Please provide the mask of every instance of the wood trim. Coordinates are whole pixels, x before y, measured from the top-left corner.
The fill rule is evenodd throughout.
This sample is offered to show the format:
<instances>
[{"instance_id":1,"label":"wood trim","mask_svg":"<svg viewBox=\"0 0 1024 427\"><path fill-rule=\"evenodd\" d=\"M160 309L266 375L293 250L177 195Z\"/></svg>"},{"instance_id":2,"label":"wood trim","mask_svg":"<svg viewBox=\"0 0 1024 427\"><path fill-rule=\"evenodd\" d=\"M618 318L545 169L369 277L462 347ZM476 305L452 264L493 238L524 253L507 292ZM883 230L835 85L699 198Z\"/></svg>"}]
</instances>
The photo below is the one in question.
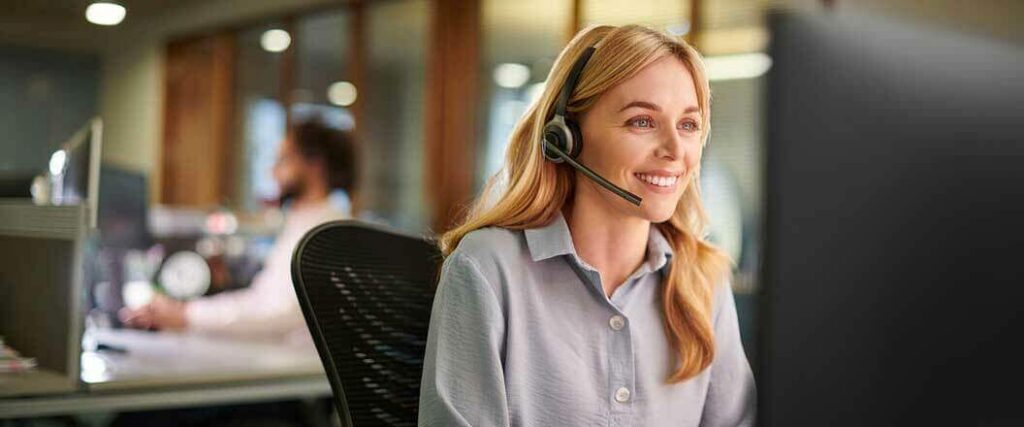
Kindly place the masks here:
<instances>
[{"instance_id":1,"label":"wood trim","mask_svg":"<svg viewBox=\"0 0 1024 427\"><path fill-rule=\"evenodd\" d=\"M230 154L235 146L234 136L235 36L231 31L217 34L171 41L166 45L164 67L164 85L163 138L161 150L159 203L205 208L228 203L234 194L234 181L235 159Z\"/></svg>"},{"instance_id":2,"label":"wood trim","mask_svg":"<svg viewBox=\"0 0 1024 427\"><path fill-rule=\"evenodd\" d=\"M171 154L171 141L175 138L176 129L172 125L175 121L177 110L170 107L172 55L175 46L171 43L164 44L162 55L163 60L162 67L162 85L161 89L162 109L161 118L162 122L161 129L160 152L155 175L159 175L158 185L150 199L150 203L167 204L171 194L168 177L173 176L173 162L169 161ZM152 183L149 188L153 189Z\"/></svg>"},{"instance_id":3,"label":"wood trim","mask_svg":"<svg viewBox=\"0 0 1024 427\"><path fill-rule=\"evenodd\" d=\"M369 94L366 76L367 60L367 20L366 5L364 1L356 0L350 5L350 42L348 48L349 61L348 66L349 81L355 85L357 92L357 99L350 108L356 125L353 131L354 141L353 153L355 158L353 175L356 179L356 184L350 197L353 217L362 211L365 202L361 194L360 188L366 180L364 176L365 172L364 148L365 126L366 115L365 110L365 100Z\"/></svg>"},{"instance_id":4,"label":"wood trim","mask_svg":"<svg viewBox=\"0 0 1024 427\"><path fill-rule=\"evenodd\" d=\"M429 55L427 67L427 87L425 102L425 142L424 153L425 191L433 232L441 233L453 227L461 218L472 197L474 164L478 122L477 118L479 50L481 10L480 0L431 0Z\"/></svg>"},{"instance_id":5,"label":"wood trim","mask_svg":"<svg viewBox=\"0 0 1024 427\"><path fill-rule=\"evenodd\" d=\"M219 186L218 190L220 203L230 205L236 196L237 164L238 156L232 155L237 149L237 142L235 136L235 94L237 49L236 48L236 32L225 32L215 36L213 42L213 53L215 58L211 75L213 81L212 92L213 105L212 118L212 128L217 153L219 177Z\"/></svg>"}]
</instances>

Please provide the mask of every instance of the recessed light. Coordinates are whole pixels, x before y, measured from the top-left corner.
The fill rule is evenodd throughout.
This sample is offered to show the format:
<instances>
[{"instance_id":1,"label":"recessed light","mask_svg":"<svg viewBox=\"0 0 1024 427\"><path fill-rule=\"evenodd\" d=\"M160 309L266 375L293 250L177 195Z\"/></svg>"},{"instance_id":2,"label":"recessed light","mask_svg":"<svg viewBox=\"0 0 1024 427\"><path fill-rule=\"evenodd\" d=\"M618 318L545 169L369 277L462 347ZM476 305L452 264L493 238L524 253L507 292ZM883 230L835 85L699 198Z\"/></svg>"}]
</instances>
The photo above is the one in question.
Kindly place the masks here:
<instances>
[{"instance_id":1,"label":"recessed light","mask_svg":"<svg viewBox=\"0 0 1024 427\"><path fill-rule=\"evenodd\" d=\"M333 104L344 107L352 105L357 98L358 94L355 85L346 81L340 81L334 83L329 86L327 96L329 101Z\"/></svg>"},{"instance_id":2,"label":"recessed light","mask_svg":"<svg viewBox=\"0 0 1024 427\"><path fill-rule=\"evenodd\" d=\"M493 73L493 77L496 83L501 87L514 89L521 87L529 81L530 75L530 69L526 65L515 63L504 63L496 66Z\"/></svg>"},{"instance_id":3,"label":"recessed light","mask_svg":"<svg viewBox=\"0 0 1024 427\"><path fill-rule=\"evenodd\" d=\"M290 46L291 40L290 34L286 31L281 29L272 29L266 31L262 34L260 42L263 49L269 52L281 52L285 50Z\"/></svg>"},{"instance_id":4,"label":"recessed light","mask_svg":"<svg viewBox=\"0 0 1024 427\"><path fill-rule=\"evenodd\" d=\"M97 25L110 26L117 25L122 22L126 15L126 8L118 3L111 1L97 1L89 5L86 10L86 18L89 22Z\"/></svg>"}]
</instances>

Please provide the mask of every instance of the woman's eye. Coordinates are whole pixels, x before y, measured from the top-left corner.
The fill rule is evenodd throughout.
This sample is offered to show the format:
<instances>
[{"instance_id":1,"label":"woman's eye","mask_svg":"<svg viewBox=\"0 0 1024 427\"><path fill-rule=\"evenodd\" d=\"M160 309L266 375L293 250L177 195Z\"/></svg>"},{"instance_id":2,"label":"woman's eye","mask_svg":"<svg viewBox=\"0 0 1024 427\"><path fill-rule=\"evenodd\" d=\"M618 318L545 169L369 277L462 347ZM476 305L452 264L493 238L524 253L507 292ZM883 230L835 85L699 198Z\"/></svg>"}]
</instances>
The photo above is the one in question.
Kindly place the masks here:
<instances>
[{"instance_id":1,"label":"woman's eye","mask_svg":"<svg viewBox=\"0 0 1024 427\"><path fill-rule=\"evenodd\" d=\"M686 131L695 131L699 130L699 128L696 122L690 121L686 121L679 124L679 128Z\"/></svg>"},{"instance_id":2,"label":"woman's eye","mask_svg":"<svg viewBox=\"0 0 1024 427\"><path fill-rule=\"evenodd\" d=\"M628 123L629 125L638 128L652 128L654 123L653 124L653 120L648 117L639 117L631 119Z\"/></svg>"}]
</instances>

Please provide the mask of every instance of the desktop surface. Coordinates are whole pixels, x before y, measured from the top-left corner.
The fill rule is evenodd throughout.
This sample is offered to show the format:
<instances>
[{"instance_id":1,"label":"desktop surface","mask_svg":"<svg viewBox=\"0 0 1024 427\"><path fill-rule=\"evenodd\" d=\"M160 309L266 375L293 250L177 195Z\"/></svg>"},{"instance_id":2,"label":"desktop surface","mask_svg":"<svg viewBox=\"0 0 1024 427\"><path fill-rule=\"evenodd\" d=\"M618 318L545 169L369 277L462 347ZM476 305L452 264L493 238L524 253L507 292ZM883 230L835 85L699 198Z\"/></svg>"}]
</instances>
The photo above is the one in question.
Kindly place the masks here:
<instances>
[{"instance_id":1,"label":"desktop surface","mask_svg":"<svg viewBox=\"0 0 1024 427\"><path fill-rule=\"evenodd\" d=\"M110 390L146 387L187 386L216 383L271 380L285 378L323 378L326 385L326 378L314 345L287 344L271 341L220 337L189 333L155 332L124 329L97 329L89 332L89 338L112 349L82 352L82 379L89 390Z\"/></svg>"}]
</instances>

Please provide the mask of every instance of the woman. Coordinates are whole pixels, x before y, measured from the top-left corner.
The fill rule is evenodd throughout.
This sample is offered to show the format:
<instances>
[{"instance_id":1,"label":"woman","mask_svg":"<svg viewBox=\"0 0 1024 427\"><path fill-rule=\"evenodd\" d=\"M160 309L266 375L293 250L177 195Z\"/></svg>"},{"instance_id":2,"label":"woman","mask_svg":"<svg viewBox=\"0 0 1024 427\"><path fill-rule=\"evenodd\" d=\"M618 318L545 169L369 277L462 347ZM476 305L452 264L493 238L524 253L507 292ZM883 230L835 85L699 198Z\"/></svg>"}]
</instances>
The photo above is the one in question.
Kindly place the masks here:
<instances>
[{"instance_id":1,"label":"woman","mask_svg":"<svg viewBox=\"0 0 1024 427\"><path fill-rule=\"evenodd\" d=\"M730 260L704 239L704 216L698 189L699 163L710 122L710 89L699 54L685 43L644 27L602 27L583 30L566 47L550 72L547 90L525 115L513 133L504 168L504 189L495 202L479 201L463 224L443 236L441 244L446 257L433 308L421 387L420 425L523 426L618 425L651 426L732 426L753 424L754 388L752 375L741 345L733 297L729 285ZM571 167L548 160L562 158L542 146L550 120L558 121L558 96L567 91L565 119L579 126L577 161L643 201L634 205ZM563 143L561 151L576 151ZM579 63L580 74L570 71Z\"/></svg>"}]
</instances>

